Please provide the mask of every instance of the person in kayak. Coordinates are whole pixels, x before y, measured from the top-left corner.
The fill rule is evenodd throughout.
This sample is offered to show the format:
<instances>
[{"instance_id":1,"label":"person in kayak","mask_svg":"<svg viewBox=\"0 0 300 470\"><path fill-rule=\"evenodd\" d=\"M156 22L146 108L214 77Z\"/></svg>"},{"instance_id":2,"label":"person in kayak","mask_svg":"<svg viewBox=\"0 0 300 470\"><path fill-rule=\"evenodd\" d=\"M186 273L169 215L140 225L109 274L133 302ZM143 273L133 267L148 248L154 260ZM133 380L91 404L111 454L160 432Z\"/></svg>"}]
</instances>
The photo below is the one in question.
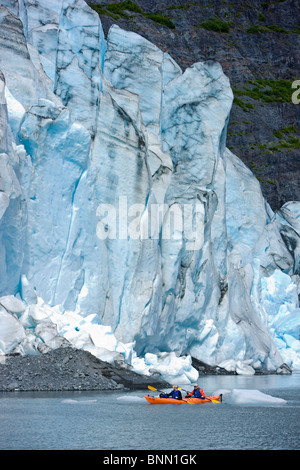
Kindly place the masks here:
<instances>
[{"instance_id":1,"label":"person in kayak","mask_svg":"<svg viewBox=\"0 0 300 470\"><path fill-rule=\"evenodd\" d=\"M179 386L173 386L173 390L169 393L161 393L160 396L162 398L171 398L175 399L182 400L182 395L178 387Z\"/></svg>"},{"instance_id":2,"label":"person in kayak","mask_svg":"<svg viewBox=\"0 0 300 470\"><path fill-rule=\"evenodd\" d=\"M187 394L185 398L192 397L203 399L205 399L205 394L203 390L197 385L199 384L194 384L194 390L191 392L187 392Z\"/></svg>"}]
</instances>

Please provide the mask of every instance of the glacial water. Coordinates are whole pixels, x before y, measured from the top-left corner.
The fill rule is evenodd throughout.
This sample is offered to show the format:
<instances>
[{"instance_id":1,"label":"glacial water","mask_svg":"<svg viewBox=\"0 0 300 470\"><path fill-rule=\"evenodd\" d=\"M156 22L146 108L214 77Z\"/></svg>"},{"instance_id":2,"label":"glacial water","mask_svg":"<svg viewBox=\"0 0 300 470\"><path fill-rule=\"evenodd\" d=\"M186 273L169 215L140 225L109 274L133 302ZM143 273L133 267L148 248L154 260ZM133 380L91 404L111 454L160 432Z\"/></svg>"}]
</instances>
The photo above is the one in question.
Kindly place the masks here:
<instances>
[{"instance_id":1,"label":"glacial water","mask_svg":"<svg viewBox=\"0 0 300 470\"><path fill-rule=\"evenodd\" d=\"M286 400L286 404L227 404L225 398L222 404L180 405L151 405L146 402L144 394L154 394L148 390L129 392L13 392L0 394L0 450L73 450L202 450L300 450L300 373L290 376L211 376L202 378L199 383L208 395L220 389L258 390L268 395Z\"/></svg>"}]
</instances>

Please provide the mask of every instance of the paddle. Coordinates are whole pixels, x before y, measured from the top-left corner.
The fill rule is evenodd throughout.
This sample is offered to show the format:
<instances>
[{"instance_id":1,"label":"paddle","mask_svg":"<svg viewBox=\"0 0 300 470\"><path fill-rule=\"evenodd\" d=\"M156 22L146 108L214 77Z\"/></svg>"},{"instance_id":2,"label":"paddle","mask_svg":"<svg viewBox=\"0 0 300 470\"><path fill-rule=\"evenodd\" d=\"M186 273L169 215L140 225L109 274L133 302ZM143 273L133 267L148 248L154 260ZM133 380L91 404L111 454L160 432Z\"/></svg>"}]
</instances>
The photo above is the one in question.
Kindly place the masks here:
<instances>
[{"instance_id":1,"label":"paddle","mask_svg":"<svg viewBox=\"0 0 300 470\"><path fill-rule=\"evenodd\" d=\"M152 386L148 385L148 389L150 389L152 391L158 391L164 393L165 393L164 391L156 388ZM187 400L182 399L181 401L183 401L189 404L194 404L194 403Z\"/></svg>"},{"instance_id":2,"label":"paddle","mask_svg":"<svg viewBox=\"0 0 300 470\"><path fill-rule=\"evenodd\" d=\"M158 391L164 393L164 391L156 388L152 386L148 385L148 389L150 389L152 391Z\"/></svg>"}]
</instances>

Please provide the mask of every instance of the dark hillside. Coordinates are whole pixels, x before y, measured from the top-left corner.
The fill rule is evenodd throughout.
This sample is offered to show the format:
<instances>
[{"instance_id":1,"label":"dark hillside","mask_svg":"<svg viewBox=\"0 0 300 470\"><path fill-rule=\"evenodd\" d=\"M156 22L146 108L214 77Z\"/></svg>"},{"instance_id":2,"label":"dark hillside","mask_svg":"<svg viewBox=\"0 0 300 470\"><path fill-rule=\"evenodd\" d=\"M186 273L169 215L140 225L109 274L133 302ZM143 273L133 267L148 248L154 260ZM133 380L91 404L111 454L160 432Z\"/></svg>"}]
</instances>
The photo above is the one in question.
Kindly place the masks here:
<instances>
[{"instance_id":1,"label":"dark hillside","mask_svg":"<svg viewBox=\"0 0 300 470\"><path fill-rule=\"evenodd\" d=\"M219 61L231 82L235 97L228 130L227 146L249 166L261 183L263 193L273 209L279 209L287 200L300 200L300 105L292 103L292 96L297 90L292 88L292 84L296 79L300 80L300 0L271 1L253 0L249 1L225 0L195 0L191 1L175 0L143 0L116 2L108 0L88 0L88 3L99 12L106 35L111 24L117 24L124 29L134 31L143 36L171 55L183 69L195 62L210 59Z\"/></svg>"}]
</instances>

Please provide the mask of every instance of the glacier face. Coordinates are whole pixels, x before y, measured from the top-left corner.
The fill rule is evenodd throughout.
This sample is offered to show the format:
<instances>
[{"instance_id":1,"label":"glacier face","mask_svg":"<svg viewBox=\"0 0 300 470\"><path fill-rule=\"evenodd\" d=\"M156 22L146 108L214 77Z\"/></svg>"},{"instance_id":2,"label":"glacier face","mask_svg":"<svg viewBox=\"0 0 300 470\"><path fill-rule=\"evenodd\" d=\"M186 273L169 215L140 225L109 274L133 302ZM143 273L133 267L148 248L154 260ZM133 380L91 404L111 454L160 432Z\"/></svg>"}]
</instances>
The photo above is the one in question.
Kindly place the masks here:
<instances>
[{"instance_id":1,"label":"glacier face","mask_svg":"<svg viewBox=\"0 0 300 470\"><path fill-rule=\"evenodd\" d=\"M294 369L300 368L299 275L300 203L291 201L274 214L261 195L259 183L248 168L226 148L226 132L233 96L229 81L218 63L209 61L195 64L183 72L170 56L140 36L113 26L105 39L99 17L83 0L8 0L0 8L0 323L0 353L18 351L24 354L36 354L69 342L106 360L123 359L141 373L156 369L166 376L173 374L182 381L196 380L197 374L191 365L191 356L210 364L236 368L241 373L254 373L253 367L275 370L285 361Z\"/></svg>"}]
</instances>

